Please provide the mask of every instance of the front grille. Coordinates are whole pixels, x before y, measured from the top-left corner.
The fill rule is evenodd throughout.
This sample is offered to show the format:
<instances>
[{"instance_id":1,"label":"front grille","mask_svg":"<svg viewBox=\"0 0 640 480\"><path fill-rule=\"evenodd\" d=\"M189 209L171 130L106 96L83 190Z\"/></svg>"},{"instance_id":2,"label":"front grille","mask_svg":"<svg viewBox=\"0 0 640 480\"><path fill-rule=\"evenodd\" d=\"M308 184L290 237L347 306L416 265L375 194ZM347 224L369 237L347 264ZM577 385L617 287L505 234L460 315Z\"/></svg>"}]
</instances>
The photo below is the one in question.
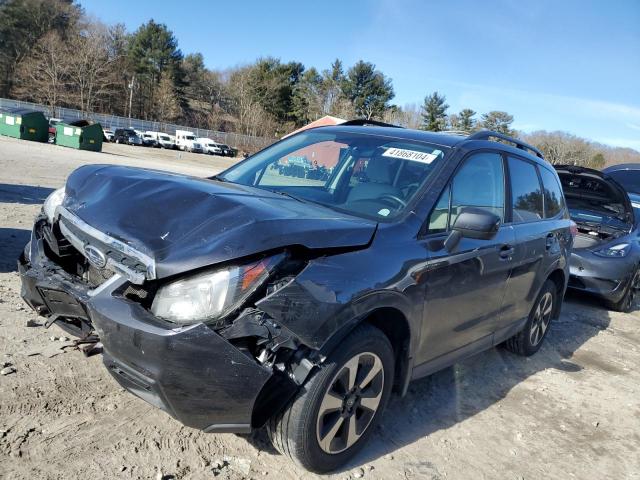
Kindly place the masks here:
<instances>
[{"instance_id":1,"label":"front grille","mask_svg":"<svg viewBox=\"0 0 640 480\"><path fill-rule=\"evenodd\" d=\"M86 245L91 245L105 256L107 269L123 275L135 284L142 284L146 279L151 280L155 278L155 263L151 258L137 251L120 241L102 233L84 222L63 208L60 208L59 226L62 233L80 253L91 260L85 253Z\"/></svg>"},{"instance_id":2,"label":"front grille","mask_svg":"<svg viewBox=\"0 0 640 480\"><path fill-rule=\"evenodd\" d=\"M86 271L85 276L86 280L91 286L96 287L100 285L110 278L115 274L113 271L105 269L99 269L95 267L89 263L89 265Z\"/></svg>"}]
</instances>

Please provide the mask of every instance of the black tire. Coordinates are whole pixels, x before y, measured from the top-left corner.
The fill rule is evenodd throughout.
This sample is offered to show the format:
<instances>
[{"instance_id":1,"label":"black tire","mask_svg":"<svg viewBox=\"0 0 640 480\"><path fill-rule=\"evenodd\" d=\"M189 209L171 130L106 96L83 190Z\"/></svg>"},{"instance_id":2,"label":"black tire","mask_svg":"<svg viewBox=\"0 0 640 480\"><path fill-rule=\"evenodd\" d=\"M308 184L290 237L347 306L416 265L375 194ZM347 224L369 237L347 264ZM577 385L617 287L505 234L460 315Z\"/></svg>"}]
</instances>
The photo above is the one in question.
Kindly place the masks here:
<instances>
[{"instance_id":1,"label":"black tire","mask_svg":"<svg viewBox=\"0 0 640 480\"><path fill-rule=\"evenodd\" d=\"M285 410L271 418L267 424L267 431L272 444L278 451L309 471L320 473L332 471L344 464L363 448L379 421L386 406L392 388L395 364L393 349L387 337L378 329L369 325L362 325L355 329L328 357L320 369L316 371ZM347 364L355 367L357 381L353 382L356 391L359 383L364 384L361 398L357 398L359 392L340 394L337 387L347 387L350 370ZM380 399L373 411L363 406L360 401L375 402ZM336 431L321 437L321 429ZM377 371L370 381L365 382L369 372ZM351 436L350 427L353 423L356 434ZM341 407L335 408L334 402L341 403ZM336 453L328 452L325 448L334 449ZM350 445L350 438L355 438L354 442ZM324 414L319 417L322 406ZM324 440L330 436L332 441Z\"/></svg>"},{"instance_id":2,"label":"black tire","mask_svg":"<svg viewBox=\"0 0 640 480\"><path fill-rule=\"evenodd\" d=\"M607 302L607 307L611 310L619 312L628 313L632 311L635 307L635 302L640 292L640 268L636 267L625 289L623 297L617 302Z\"/></svg>"},{"instance_id":3,"label":"black tire","mask_svg":"<svg viewBox=\"0 0 640 480\"><path fill-rule=\"evenodd\" d=\"M546 280L531 310L524 328L517 334L507 340L504 344L507 349L513 353L523 356L530 356L536 353L540 348L549 329L549 326L557 310L557 291L556 284L550 280Z\"/></svg>"}]
</instances>

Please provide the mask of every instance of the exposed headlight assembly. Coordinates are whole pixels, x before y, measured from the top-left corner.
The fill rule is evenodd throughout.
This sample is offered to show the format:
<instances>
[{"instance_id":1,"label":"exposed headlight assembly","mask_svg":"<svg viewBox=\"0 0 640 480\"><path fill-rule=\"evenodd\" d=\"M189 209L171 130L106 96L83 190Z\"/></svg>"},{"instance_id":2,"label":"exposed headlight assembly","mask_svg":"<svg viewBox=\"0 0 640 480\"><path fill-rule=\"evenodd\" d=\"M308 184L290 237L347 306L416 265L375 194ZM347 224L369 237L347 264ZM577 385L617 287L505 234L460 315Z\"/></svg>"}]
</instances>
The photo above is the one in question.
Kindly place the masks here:
<instances>
[{"instance_id":1,"label":"exposed headlight assembly","mask_svg":"<svg viewBox=\"0 0 640 480\"><path fill-rule=\"evenodd\" d=\"M593 253L600 256L605 257L611 257L618 258L626 256L630 250L630 243L622 243L610 247L606 247L595 251Z\"/></svg>"},{"instance_id":2,"label":"exposed headlight assembly","mask_svg":"<svg viewBox=\"0 0 640 480\"><path fill-rule=\"evenodd\" d=\"M151 307L151 312L158 317L179 324L188 324L198 322L215 322L239 307L258 288L265 282L273 270L284 257L284 255L277 255L243 266L233 266L226 268L197 274L168 284L160 288L157 292Z\"/></svg>"},{"instance_id":3,"label":"exposed headlight assembly","mask_svg":"<svg viewBox=\"0 0 640 480\"><path fill-rule=\"evenodd\" d=\"M44 202L43 209L44 214L46 215L48 219L50 224L52 224L54 217L56 208L61 205L64 199L65 195L65 187L58 189L51 193Z\"/></svg>"}]
</instances>

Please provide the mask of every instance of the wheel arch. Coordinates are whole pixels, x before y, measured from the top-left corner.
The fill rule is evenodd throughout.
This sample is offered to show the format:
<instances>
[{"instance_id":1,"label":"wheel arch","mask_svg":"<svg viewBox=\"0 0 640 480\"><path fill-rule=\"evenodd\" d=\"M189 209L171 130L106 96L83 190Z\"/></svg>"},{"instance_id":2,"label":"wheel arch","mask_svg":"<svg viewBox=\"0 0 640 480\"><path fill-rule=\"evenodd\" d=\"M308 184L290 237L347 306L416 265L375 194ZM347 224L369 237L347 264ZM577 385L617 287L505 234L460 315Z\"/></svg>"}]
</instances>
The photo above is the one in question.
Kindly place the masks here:
<instances>
[{"instance_id":1,"label":"wheel arch","mask_svg":"<svg viewBox=\"0 0 640 480\"><path fill-rule=\"evenodd\" d=\"M567 278L564 270L558 268L549 273L546 279L553 282L556 286L556 295L557 301L553 317L557 319L559 316L564 295L566 290Z\"/></svg>"},{"instance_id":2,"label":"wheel arch","mask_svg":"<svg viewBox=\"0 0 640 480\"><path fill-rule=\"evenodd\" d=\"M332 339L322 349L326 354L339 347L340 343L354 330L361 325L368 324L382 331L389 340L394 351L395 363L394 390L404 394L408 383L410 368L412 331L408 317L400 309L390 306L380 306L366 313L334 335Z\"/></svg>"}]
</instances>

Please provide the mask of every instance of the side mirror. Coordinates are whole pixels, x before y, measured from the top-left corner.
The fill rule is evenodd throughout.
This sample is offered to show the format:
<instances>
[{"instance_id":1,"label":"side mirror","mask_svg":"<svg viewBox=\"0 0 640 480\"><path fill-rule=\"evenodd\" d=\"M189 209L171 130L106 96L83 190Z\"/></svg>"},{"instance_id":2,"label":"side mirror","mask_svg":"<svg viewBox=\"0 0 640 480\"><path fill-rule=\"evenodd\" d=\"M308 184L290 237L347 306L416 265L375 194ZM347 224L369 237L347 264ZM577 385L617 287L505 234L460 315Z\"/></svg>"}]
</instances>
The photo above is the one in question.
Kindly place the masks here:
<instances>
[{"instance_id":1,"label":"side mirror","mask_svg":"<svg viewBox=\"0 0 640 480\"><path fill-rule=\"evenodd\" d=\"M500 217L482 208L468 207L463 209L457 218L452 228L452 232L447 238L444 243L445 248L449 251L455 248L462 237L484 240L490 240L496 235L501 223Z\"/></svg>"}]
</instances>

